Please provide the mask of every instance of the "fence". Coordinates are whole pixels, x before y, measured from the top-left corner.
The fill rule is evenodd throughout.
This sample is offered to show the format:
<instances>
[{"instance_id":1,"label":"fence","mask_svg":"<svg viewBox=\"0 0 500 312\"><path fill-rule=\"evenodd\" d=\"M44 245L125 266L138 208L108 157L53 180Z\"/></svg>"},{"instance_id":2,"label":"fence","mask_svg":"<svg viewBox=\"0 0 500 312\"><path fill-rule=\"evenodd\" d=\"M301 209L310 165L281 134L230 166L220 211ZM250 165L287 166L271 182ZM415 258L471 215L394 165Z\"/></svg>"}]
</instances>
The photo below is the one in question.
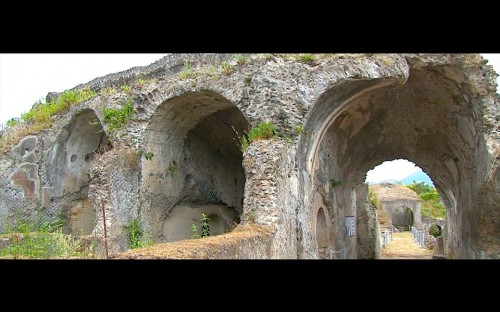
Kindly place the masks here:
<instances>
[{"instance_id":1,"label":"fence","mask_svg":"<svg viewBox=\"0 0 500 312\"><path fill-rule=\"evenodd\" d=\"M391 225L384 231L382 231L382 246L385 247L389 242L393 240L393 234L395 227L392 225Z\"/></svg>"},{"instance_id":2,"label":"fence","mask_svg":"<svg viewBox=\"0 0 500 312\"><path fill-rule=\"evenodd\" d=\"M425 247L425 232L414 227L411 228L411 229L414 241L421 247Z\"/></svg>"},{"instance_id":3,"label":"fence","mask_svg":"<svg viewBox=\"0 0 500 312\"><path fill-rule=\"evenodd\" d=\"M340 260L341 259L346 259L345 250L345 248L340 249L342 250L335 251L330 248L327 248L327 255L328 259L340 259L336 256L334 257L335 254L340 254L341 256Z\"/></svg>"}]
</instances>

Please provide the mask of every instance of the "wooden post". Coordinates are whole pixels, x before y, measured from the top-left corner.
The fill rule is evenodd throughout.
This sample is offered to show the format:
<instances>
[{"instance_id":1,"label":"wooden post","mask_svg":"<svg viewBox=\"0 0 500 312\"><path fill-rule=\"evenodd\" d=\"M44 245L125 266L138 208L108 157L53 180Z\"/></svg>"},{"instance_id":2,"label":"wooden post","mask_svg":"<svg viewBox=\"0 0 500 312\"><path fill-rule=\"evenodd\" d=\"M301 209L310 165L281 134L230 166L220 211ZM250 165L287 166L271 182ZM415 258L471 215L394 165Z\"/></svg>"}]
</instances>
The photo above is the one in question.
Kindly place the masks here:
<instances>
[{"instance_id":1,"label":"wooden post","mask_svg":"<svg viewBox=\"0 0 500 312\"><path fill-rule=\"evenodd\" d=\"M106 254L106 259L108 259L108 251L107 234L106 219L104 203L102 202L101 201L102 207L103 217L104 235L105 248Z\"/></svg>"}]
</instances>

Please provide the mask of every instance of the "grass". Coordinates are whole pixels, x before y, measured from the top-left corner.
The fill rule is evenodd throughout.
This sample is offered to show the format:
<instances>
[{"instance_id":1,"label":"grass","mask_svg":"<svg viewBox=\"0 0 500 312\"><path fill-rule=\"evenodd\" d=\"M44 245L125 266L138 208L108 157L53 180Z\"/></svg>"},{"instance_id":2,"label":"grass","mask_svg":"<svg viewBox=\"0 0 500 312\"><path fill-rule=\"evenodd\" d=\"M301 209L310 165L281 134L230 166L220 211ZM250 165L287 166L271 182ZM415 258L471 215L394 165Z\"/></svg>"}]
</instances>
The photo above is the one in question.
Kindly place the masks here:
<instances>
[{"instance_id":1,"label":"grass","mask_svg":"<svg viewBox=\"0 0 500 312\"><path fill-rule=\"evenodd\" d=\"M1 137L0 140L0 153L4 152L11 146L16 143L25 136L37 133L52 126L52 117L68 110L69 108L87 100L97 95L97 93L89 88L85 88L80 90L69 90L65 91L58 96L57 99L47 103L38 102L33 105L30 111L22 114L20 119L16 118L13 119L6 125L12 127L16 126L19 127L12 132Z\"/></svg>"},{"instance_id":2,"label":"grass","mask_svg":"<svg viewBox=\"0 0 500 312\"><path fill-rule=\"evenodd\" d=\"M62 222L58 220L54 222L44 222L36 229L35 226L25 222L16 222L12 229L6 229L6 233L1 236L7 237L11 243L0 251L0 257L4 258L25 259L38 259L61 258L75 257L80 258L88 257L93 254L93 245L83 249L79 240L71 235L62 234Z\"/></svg>"},{"instance_id":3,"label":"grass","mask_svg":"<svg viewBox=\"0 0 500 312\"><path fill-rule=\"evenodd\" d=\"M105 96L111 96L117 93L117 90L113 87L111 85L100 90L100 95Z\"/></svg>"},{"instance_id":4,"label":"grass","mask_svg":"<svg viewBox=\"0 0 500 312\"><path fill-rule=\"evenodd\" d=\"M222 73L227 76L231 74L232 70L232 66L228 63L229 62L223 61L221 64Z\"/></svg>"},{"instance_id":5,"label":"grass","mask_svg":"<svg viewBox=\"0 0 500 312\"><path fill-rule=\"evenodd\" d=\"M144 79L141 78L137 80L136 85L141 89L143 88L146 82Z\"/></svg>"},{"instance_id":6,"label":"grass","mask_svg":"<svg viewBox=\"0 0 500 312\"><path fill-rule=\"evenodd\" d=\"M126 94L130 94L131 90L130 86L126 85L122 85L121 87L120 85L120 90L126 93Z\"/></svg>"},{"instance_id":7,"label":"grass","mask_svg":"<svg viewBox=\"0 0 500 312\"><path fill-rule=\"evenodd\" d=\"M131 221L128 226L124 227L128 230L128 234L130 242L129 244L129 248L132 249L149 246L153 245L151 237L145 233L144 229L142 227L138 218L136 218Z\"/></svg>"},{"instance_id":8,"label":"grass","mask_svg":"<svg viewBox=\"0 0 500 312\"><path fill-rule=\"evenodd\" d=\"M299 125L294 128L294 133L297 135L301 135L304 131L304 127L301 125Z\"/></svg>"},{"instance_id":9,"label":"grass","mask_svg":"<svg viewBox=\"0 0 500 312\"><path fill-rule=\"evenodd\" d=\"M275 128L273 122L260 122L257 126L253 128L249 131L248 136L243 136L241 139L241 147L242 151L245 151L249 144L255 141L259 140L272 139L275 135Z\"/></svg>"},{"instance_id":10,"label":"grass","mask_svg":"<svg viewBox=\"0 0 500 312\"><path fill-rule=\"evenodd\" d=\"M247 59L244 55L240 54L239 54L237 55L236 56L236 63L241 66L246 64L247 60Z\"/></svg>"},{"instance_id":11,"label":"grass","mask_svg":"<svg viewBox=\"0 0 500 312\"><path fill-rule=\"evenodd\" d=\"M381 259L431 259L432 257L433 251L426 248L422 248L417 245L413 240L412 233L408 231L404 232L393 233L393 240L388 242L388 243L381 251Z\"/></svg>"},{"instance_id":12,"label":"grass","mask_svg":"<svg viewBox=\"0 0 500 312\"><path fill-rule=\"evenodd\" d=\"M304 63L311 64L315 63L316 61L316 56L313 54L299 54L296 59Z\"/></svg>"},{"instance_id":13,"label":"grass","mask_svg":"<svg viewBox=\"0 0 500 312\"><path fill-rule=\"evenodd\" d=\"M185 79L191 76L193 73L192 65L191 65L190 61L186 60L185 59L183 67L183 71L179 76L180 79Z\"/></svg>"}]
</instances>

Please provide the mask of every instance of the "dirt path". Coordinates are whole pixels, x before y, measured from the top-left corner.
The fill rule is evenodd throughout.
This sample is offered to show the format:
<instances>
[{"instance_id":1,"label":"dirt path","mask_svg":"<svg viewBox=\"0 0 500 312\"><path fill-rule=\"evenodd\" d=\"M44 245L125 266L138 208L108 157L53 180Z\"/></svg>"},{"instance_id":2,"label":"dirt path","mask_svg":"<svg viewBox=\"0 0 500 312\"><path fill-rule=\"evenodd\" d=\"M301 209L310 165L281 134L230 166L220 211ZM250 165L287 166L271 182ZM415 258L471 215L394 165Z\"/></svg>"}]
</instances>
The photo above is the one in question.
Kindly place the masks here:
<instances>
[{"instance_id":1,"label":"dirt path","mask_svg":"<svg viewBox=\"0 0 500 312\"><path fill-rule=\"evenodd\" d=\"M412 232L400 232L398 233L393 233L393 239L391 242L390 238L387 245L381 249L381 259L432 259L433 251L419 246L413 241Z\"/></svg>"}]
</instances>

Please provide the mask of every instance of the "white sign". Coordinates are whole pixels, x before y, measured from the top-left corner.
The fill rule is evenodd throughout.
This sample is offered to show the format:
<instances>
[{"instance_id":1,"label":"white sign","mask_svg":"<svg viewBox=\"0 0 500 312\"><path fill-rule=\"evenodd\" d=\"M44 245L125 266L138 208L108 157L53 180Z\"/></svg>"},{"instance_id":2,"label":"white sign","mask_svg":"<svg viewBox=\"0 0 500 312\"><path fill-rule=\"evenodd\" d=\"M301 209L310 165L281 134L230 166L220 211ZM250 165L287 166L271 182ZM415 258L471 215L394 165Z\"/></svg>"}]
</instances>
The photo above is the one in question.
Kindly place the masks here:
<instances>
[{"instance_id":1,"label":"white sign","mask_svg":"<svg viewBox=\"0 0 500 312\"><path fill-rule=\"evenodd\" d=\"M346 236L355 236L356 230L355 216L346 216L345 219L346 232Z\"/></svg>"}]
</instances>

